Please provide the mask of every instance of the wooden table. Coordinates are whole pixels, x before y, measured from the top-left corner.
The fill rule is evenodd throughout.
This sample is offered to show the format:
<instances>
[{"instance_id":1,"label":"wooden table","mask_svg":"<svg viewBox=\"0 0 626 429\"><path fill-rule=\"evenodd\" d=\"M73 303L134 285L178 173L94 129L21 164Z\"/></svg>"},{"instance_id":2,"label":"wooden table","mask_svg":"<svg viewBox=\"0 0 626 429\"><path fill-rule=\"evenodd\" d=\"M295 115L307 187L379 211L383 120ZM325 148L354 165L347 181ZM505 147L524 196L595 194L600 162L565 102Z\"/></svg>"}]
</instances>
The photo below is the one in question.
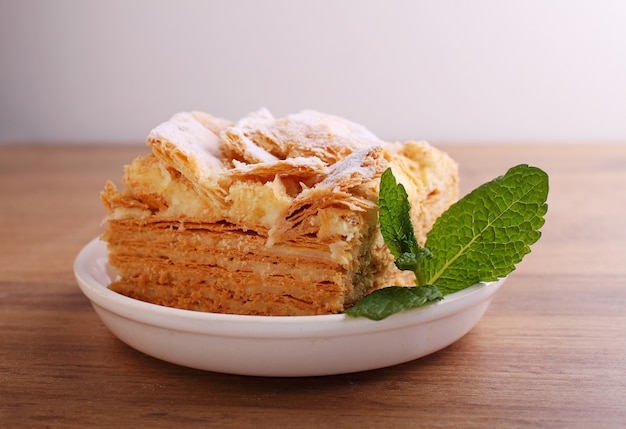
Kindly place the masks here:
<instances>
[{"instance_id":1,"label":"wooden table","mask_svg":"<svg viewBox=\"0 0 626 429\"><path fill-rule=\"evenodd\" d=\"M122 165L148 150L142 146L14 145L0 148L0 427L297 427L492 427L607 428L626 427L626 145L546 145L526 146L492 145L453 145L442 147L461 163L463 193L500 174L517 163L530 163L545 169L551 176L549 211L542 238L499 291L481 322L465 337L443 350L410 363L370 372L315 378L255 378L198 371L155 360L121 343L105 328L77 287L71 265L80 248L100 233L103 212L98 196L106 178L121 179Z\"/></svg>"}]
</instances>

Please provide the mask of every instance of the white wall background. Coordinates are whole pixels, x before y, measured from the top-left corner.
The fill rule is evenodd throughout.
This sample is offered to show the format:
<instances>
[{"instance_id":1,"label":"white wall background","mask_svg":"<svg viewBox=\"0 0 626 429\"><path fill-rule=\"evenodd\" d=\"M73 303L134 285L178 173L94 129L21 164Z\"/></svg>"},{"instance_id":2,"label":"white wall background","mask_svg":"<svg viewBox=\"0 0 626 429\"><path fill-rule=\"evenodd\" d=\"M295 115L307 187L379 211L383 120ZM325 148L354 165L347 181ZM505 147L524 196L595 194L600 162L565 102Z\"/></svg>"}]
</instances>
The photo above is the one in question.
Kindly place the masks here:
<instances>
[{"instance_id":1,"label":"white wall background","mask_svg":"<svg viewBox=\"0 0 626 429\"><path fill-rule=\"evenodd\" d=\"M382 0L195 0L40 0L0 0L0 142L142 142L151 128L180 110L202 110L234 120L264 105L278 116L310 107L361 122L385 139L427 139L435 143L494 142L626 142L626 0L478 0L474 1Z\"/></svg>"}]
</instances>

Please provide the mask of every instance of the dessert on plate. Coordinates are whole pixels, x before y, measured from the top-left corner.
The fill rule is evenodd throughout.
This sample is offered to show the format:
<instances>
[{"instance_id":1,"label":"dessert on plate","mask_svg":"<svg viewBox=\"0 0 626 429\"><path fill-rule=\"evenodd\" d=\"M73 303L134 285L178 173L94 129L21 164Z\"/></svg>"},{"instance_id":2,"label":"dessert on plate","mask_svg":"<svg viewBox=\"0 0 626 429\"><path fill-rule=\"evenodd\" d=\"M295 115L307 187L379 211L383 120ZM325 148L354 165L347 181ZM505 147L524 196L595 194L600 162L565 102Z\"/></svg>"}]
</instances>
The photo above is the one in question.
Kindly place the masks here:
<instances>
[{"instance_id":1,"label":"dessert on plate","mask_svg":"<svg viewBox=\"0 0 626 429\"><path fill-rule=\"evenodd\" d=\"M377 206L379 177L390 166L397 180L405 186L411 205L411 215L418 240L422 246L433 223L458 197L458 166L448 155L425 142L385 142L362 126L338 117L309 110L279 118L263 108L235 122L200 112L180 112L151 131L146 141L152 152L125 165L121 190L108 180L101 197L107 212L103 240L107 241L109 263L119 273L109 288L127 296L160 305L199 311L238 314L280 316L334 314L348 308L369 292L384 286L414 284L413 273L397 270L379 231Z\"/></svg>"}]
</instances>

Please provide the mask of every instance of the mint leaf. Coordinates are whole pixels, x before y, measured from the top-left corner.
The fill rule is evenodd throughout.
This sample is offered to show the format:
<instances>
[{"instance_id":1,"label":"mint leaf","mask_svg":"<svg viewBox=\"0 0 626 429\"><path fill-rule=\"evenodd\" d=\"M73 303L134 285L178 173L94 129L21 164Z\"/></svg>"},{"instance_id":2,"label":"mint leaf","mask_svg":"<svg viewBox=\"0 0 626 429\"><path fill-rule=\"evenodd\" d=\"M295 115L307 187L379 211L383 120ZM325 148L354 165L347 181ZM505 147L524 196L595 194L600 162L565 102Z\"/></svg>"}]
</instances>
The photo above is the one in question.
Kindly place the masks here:
<instances>
[{"instance_id":1,"label":"mint leaf","mask_svg":"<svg viewBox=\"0 0 626 429\"><path fill-rule=\"evenodd\" d=\"M365 317L377 321L399 312L422 306L435 301L440 300L443 296L437 287L432 285L425 285L417 287L407 287L395 286L379 289L366 296L359 301L352 307L343 312L350 317Z\"/></svg>"},{"instance_id":2,"label":"mint leaf","mask_svg":"<svg viewBox=\"0 0 626 429\"><path fill-rule=\"evenodd\" d=\"M426 282L437 285L444 295L458 291L478 282L494 281L509 274L530 250L530 245L536 242L541 236L539 230L545 222L544 217L547 211L546 201L549 187L547 174L538 168L522 164L512 168L505 174L479 187L450 207L436 222L427 236L427 246L436 257L423 260L420 268Z\"/></svg>"},{"instance_id":3,"label":"mint leaf","mask_svg":"<svg viewBox=\"0 0 626 429\"><path fill-rule=\"evenodd\" d=\"M421 277L419 271L421 260L430 257L431 253L426 249L421 248L416 238L410 215L410 206L406 190L402 184L398 184L390 168L388 168L381 176L378 205L379 209L379 215L380 231L387 246L394 257L396 266L402 270L409 270L414 271L418 279L418 285Z\"/></svg>"}]
</instances>

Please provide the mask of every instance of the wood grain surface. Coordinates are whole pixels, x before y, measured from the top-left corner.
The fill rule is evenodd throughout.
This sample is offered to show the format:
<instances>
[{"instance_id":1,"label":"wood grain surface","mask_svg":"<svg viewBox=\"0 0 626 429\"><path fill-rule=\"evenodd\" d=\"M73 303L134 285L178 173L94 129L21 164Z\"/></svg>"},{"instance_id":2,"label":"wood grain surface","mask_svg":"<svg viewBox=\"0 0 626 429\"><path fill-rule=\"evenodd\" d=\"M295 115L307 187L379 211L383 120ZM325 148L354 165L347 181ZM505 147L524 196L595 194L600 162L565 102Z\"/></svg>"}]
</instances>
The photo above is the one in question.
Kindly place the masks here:
<instances>
[{"instance_id":1,"label":"wood grain surface","mask_svg":"<svg viewBox=\"0 0 626 429\"><path fill-rule=\"evenodd\" d=\"M480 323L460 341L430 356L398 366L368 372L316 378L258 378L197 371L157 360L134 350L117 340L102 324L76 285L71 265L79 249L101 232L102 207L98 197L106 179L121 180L122 166L148 150L142 146L17 145L0 147L0 427L307 427L324 428L481 427L613 428L626 427L626 145L562 145L452 145L442 147L461 163L462 192L504 173L509 167L523 162L538 166L549 172L551 183L547 221L541 238L496 296Z\"/></svg>"}]
</instances>

